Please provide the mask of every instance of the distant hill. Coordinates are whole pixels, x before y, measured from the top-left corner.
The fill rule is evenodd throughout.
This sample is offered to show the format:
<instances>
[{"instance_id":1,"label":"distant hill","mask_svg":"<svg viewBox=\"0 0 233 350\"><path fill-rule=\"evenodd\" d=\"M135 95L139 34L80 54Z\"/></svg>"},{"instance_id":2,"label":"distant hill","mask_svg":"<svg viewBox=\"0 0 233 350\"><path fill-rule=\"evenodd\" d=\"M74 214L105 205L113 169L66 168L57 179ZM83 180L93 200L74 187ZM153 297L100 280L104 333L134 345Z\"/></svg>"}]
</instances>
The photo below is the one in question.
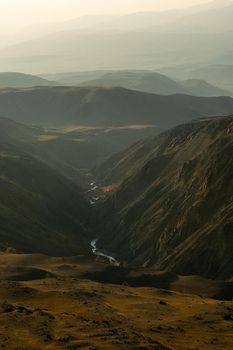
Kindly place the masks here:
<instances>
[{"instance_id":1,"label":"distant hill","mask_svg":"<svg viewBox=\"0 0 233 350\"><path fill-rule=\"evenodd\" d=\"M233 99L226 97L215 97L209 98L181 95L163 96L128 90L123 88L99 88L77 87L39 87L41 88L15 89L4 89L0 90L0 115L28 124L54 126L79 125L106 126L147 125L156 125L161 128L168 128L201 116L205 116L222 115L232 113L233 109Z\"/></svg>"},{"instance_id":2,"label":"distant hill","mask_svg":"<svg viewBox=\"0 0 233 350\"><path fill-rule=\"evenodd\" d=\"M233 219L233 205L232 201L233 191L233 164L232 160L233 142L233 117L206 119L182 125L148 140L140 142L121 153L111 158L97 170L100 185L116 188L103 205L101 219L103 236L101 241L105 249L114 252L123 261L136 265L148 265L160 270L176 271L182 274L196 274L213 278L227 279L233 277L233 243L232 239Z\"/></svg>"},{"instance_id":3,"label":"distant hill","mask_svg":"<svg viewBox=\"0 0 233 350\"><path fill-rule=\"evenodd\" d=\"M209 65L199 65L195 66L191 65L179 66L170 67L161 69L161 73L167 74L167 75L179 80L186 79L190 80L203 79L207 81L211 84L215 85L227 91L230 91L231 95L233 92L233 65L229 64L219 64L215 65L211 64Z\"/></svg>"},{"instance_id":4,"label":"distant hill","mask_svg":"<svg viewBox=\"0 0 233 350\"><path fill-rule=\"evenodd\" d=\"M109 70L110 71L102 70L97 70L95 71L74 72L55 73L53 74L44 74L40 75L42 78L50 80L57 81L60 85L69 86L77 86L82 83L100 78L107 73L112 72Z\"/></svg>"},{"instance_id":5,"label":"distant hill","mask_svg":"<svg viewBox=\"0 0 233 350\"><path fill-rule=\"evenodd\" d=\"M22 125L6 119L0 119L0 224L1 228L0 233L0 249L4 249L9 246L19 251L26 252L38 252L51 255L73 255L83 253L88 253L88 241L90 233L90 223L89 225L90 212L89 205L83 197L80 188L42 161L32 155L32 150L29 152L23 151L22 142L32 142L33 136L31 129Z\"/></svg>"},{"instance_id":6,"label":"distant hill","mask_svg":"<svg viewBox=\"0 0 233 350\"><path fill-rule=\"evenodd\" d=\"M179 64L203 65L222 64L232 64L233 53L231 47L233 28L232 22L233 8L232 1L226 2L222 0L211 4L204 4L183 9L159 12L143 12L114 16L93 16L83 17L59 23L48 25L48 28L40 26L19 36L13 45L2 47L0 54L0 66L3 71L11 70L13 65L15 71L32 72L51 72L77 71L77 66L80 71L94 70L125 69L158 69Z\"/></svg>"},{"instance_id":7,"label":"distant hill","mask_svg":"<svg viewBox=\"0 0 233 350\"><path fill-rule=\"evenodd\" d=\"M188 93L188 90L190 94L196 96L204 96L208 97L215 96L233 96L233 92L230 92L226 90L221 89L215 86L210 84L204 80L200 79L189 79L179 82Z\"/></svg>"},{"instance_id":8,"label":"distant hill","mask_svg":"<svg viewBox=\"0 0 233 350\"><path fill-rule=\"evenodd\" d=\"M7 73L2 72L1 74L0 72L0 88L10 87L11 88L24 88L38 86L55 86L60 85L56 82L47 80L37 76L33 75L26 74L14 72L5 72Z\"/></svg>"},{"instance_id":9,"label":"distant hill","mask_svg":"<svg viewBox=\"0 0 233 350\"><path fill-rule=\"evenodd\" d=\"M164 75L150 71L117 71L115 72L106 73L102 76L94 80L89 80L80 83L80 75L76 81L76 85L85 86L110 87L115 87L120 86L125 88L130 89L141 91L149 93L153 93L161 95L180 94L185 94L197 96L211 97L212 96L228 96L232 94L224 90L211 85L204 81L200 80L190 80L179 82L173 80ZM75 85L75 77L74 75L72 82L72 85ZM71 82L71 80L68 76L67 82ZM65 79L63 77L63 83L65 83Z\"/></svg>"}]
</instances>

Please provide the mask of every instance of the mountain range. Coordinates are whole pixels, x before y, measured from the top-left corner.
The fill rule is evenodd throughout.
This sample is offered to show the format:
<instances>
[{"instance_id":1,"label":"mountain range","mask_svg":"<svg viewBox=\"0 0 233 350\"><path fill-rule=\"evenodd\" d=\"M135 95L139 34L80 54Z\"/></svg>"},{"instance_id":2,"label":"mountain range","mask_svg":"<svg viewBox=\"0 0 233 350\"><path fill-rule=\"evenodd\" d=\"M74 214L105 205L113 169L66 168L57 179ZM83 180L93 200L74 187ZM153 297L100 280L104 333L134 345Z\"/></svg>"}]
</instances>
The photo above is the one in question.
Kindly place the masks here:
<instances>
[{"instance_id":1,"label":"mountain range","mask_svg":"<svg viewBox=\"0 0 233 350\"><path fill-rule=\"evenodd\" d=\"M207 116L222 115L232 113L233 107L233 100L229 97L196 97L185 95L179 95L163 96L135 91L129 90L122 88L100 88L78 87L36 87L38 88L16 89L0 89L0 115L26 124L56 127L57 126L83 125L88 126L118 126L141 125L155 125L160 128L168 128L201 116Z\"/></svg>"},{"instance_id":2,"label":"mountain range","mask_svg":"<svg viewBox=\"0 0 233 350\"><path fill-rule=\"evenodd\" d=\"M199 0L200 5L190 6L198 0L150 1L65 0L32 2L21 0L19 4L0 1L1 30L0 37L0 349L15 350L126 350L233 350L233 57L233 0ZM181 8L166 11L113 14L122 9L123 13L131 8L171 8L172 4ZM109 7L111 14L68 17L82 13L104 13ZM24 23L32 23L30 27L21 28ZM40 17L43 23L35 24Z\"/></svg>"},{"instance_id":3,"label":"mountain range","mask_svg":"<svg viewBox=\"0 0 233 350\"><path fill-rule=\"evenodd\" d=\"M117 71L107 73L100 77L94 80L89 80L79 83L79 86L117 87L123 87L129 89L135 90L162 95L180 94L184 94L196 96L210 97L213 96L226 96L233 95L233 91L232 93L222 89L215 87L203 80L197 79L190 79L182 81L175 81L161 74L150 71ZM71 78L67 78L67 81L71 81ZM65 82L64 77L61 81ZM74 83L75 78L72 79Z\"/></svg>"},{"instance_id":4,"label":"mountain range","mask_svg":"<svg viewBox=\"0 0 233 350\"><path fill-rule=\"evenodd\" d=\"M162 74L151 71L139 71L94 71L58 74L46 74L41 77L27 74L10 72L0 73L0 88L25 88L41 86L72 86L117 87L122 87L135 90L162 95L177 94L184 94L207 97L216 96L229 96L233 95L233 92L224 90L210 84L203 80L197 79L193 79L182 81L175 81Z\"/></svg>"},{"instance_id":5,"label":"mountain range","mask_svg":"<svg viewBox=\"0 0 233 350\"><path fill-rule=\"evenodd\" d=\"M7 88L5 87L12 88L24 88L36 86L56 86L59 84L56 82L50 81L40 77L31 75L30 74L26 74L14 72L3 72L1 73L0 74L0 88Z\"/></svg>"},{"instance_id":6,"label":"mountain range","mask_svg":"<svg viewBox=\"0 0 233 350\"><path fill-rule=\"evenodd\" d=\"M183 10L170 11L151 13L138 13L106 18L93 16L75 19L57 24L46 29L38 26L36 35L34 30L30 38L22 35L20 40L16 40L15 44L8 45L1 49L0 64L4 71L11 70L12 64L17 71L38 73L47 72L81 71L85 70L108 69L157 69L168 66L174 66L174 62L181 64L209 65L216 64L232 64L232 51L228 45L232 40L232 27L231 20L233 8L232 1L215 1L214 3L202 5Z\"/></svg>"}]
</instances>

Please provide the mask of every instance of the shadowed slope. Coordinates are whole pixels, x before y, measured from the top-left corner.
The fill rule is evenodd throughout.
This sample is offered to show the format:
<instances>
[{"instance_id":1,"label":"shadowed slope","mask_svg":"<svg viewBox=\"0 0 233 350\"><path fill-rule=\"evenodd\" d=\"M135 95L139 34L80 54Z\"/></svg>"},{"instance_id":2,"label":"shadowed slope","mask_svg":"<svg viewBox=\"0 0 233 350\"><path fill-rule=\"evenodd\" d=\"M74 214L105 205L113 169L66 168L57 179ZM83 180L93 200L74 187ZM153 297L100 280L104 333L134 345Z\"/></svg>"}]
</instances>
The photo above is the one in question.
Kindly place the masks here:
<instances>
[{"instance_id":1,"label":"shadowed slope","mask_svg":"<svg viewBox=\"0 0 233 350\"><path fill-rule=\"evenodd\" d=\"M5 119L1 119L0 145L0 234L1 248L5 249L9 246L21 251L28 252L41 252L54 255L70 255L85 251L88 252L88 242L91 229L90 220L90 209L82 195L79 187L65 178L58 172L54 170L44 163L40 161L31 154L23 150L19 140L32 141L33 137L32 129Z\"/></svg>"},{"instance_id":2,"label":"shadowed slope","mask_svg":"<svg viewBox=\"0 0 233 350\"><path fill-rule=\"evenodd\" d=\"M233 99L226 97L206 98L183 95L162 96L134 91L121 88L49 87L39 87L41 88L21 89L5 89L0 90L0 115L21 122L29 124L55 126L60 125L60 126L77 124L81 125L110 126L122 126L135 124L154 125L164 128L168 128L197 117L204 116L222 115L232 113L233 109Z\"/></svg>"},{"instance_id":3,"label":"shadowed slope","mask_svg":"<svg viewBox=\"0 0 233 350\"><path fill-rule=\"evenodd\" d=\"M105 179L105 185L111 185L111 173L114 182L120 183L104 205L104 214L102 219L106 224L102 241L103 245L116 253L128 262L153 266L159 269L173 270L180 273L189 274L197 274L217 278L231 278L233 274L232 255L233 248L232 233L233 208L232 203L233 188L232 179L233 122L231 117L225 118L207 119L180 126L157 137L138 144L106 163L106 168L108 175ZM108 227L109 217L113 218L113 223ZM100 174L104 173L102 165Z\"/></svg>"}]
</instances>

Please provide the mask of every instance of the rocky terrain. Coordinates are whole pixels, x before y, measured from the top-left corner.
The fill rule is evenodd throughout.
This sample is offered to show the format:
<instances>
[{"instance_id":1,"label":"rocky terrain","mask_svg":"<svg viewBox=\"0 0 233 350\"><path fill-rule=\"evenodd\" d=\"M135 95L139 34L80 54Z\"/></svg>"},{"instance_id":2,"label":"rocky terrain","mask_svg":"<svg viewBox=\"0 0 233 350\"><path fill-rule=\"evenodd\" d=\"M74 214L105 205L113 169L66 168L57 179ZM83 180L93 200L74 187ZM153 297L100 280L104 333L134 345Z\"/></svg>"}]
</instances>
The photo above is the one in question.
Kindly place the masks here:
<instances>
[{"instance_id":1,"label":"rocky terrain","mask_svg":"<svg viewBox=\"0 0 233 350\"><path fill-rule=\"evenodd\" d=\"M101 240L102 245L107 249L114 252L121 260L131 264L137 264L177 272L183 274L196 274L216 278L232 278L233 274L232 238L233 200L232 166L233 136L233 117L205 119L180 126L151 139L139 143L110 159L97 170L97 174L102 181L102 187L111 189L110 193L102 207L101 227L103 234Z\"/></svg>"}]
</instances>

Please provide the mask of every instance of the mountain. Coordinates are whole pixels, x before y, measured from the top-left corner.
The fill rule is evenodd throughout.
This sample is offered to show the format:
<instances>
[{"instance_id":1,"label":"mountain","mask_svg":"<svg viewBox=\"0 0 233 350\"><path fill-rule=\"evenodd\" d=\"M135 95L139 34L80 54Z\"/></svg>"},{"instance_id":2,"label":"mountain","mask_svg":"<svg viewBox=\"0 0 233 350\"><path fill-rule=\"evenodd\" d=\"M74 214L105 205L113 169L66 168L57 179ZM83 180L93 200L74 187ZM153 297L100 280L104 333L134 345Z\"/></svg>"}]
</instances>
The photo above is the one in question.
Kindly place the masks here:
<instances>
[{"instance_id":1,"label":"mountain","mask_svg":"<svg viewBox=\"0 0 233 350\"><path fill-rule=\"evenodd\" d=\"M148 137L158 132L158 128L155 126L134 125L122 127L99 127L77 126L63 128L45 127L27 126L19 124L15 127L15 123L8 120L7 125L4 126L4 132L1 136L4 140L6 136L11 139L17 149L41 161L70 180L80 185L84 181L86 185L86 174L91 168L100 164L109 157L141 139Z\"/></svg>"},{"instance_id":2,"label":"mountain","mask_svg":"<svg viewBox=\"0 0 233 350\"><path fill-rule=\"evenodd\" d=\"M22 252L32 252L48 254L53 256L60 255L74 255L82 253L88 254L88 240L91 233L90 216L90 212L89 205L83 197L81 188L70 181L44 162L40 161L37 157L33 157L31 153L24 151L20 146L22 141L32 141L32 136L30 128L6 119L0 119L0 220L0 234L1 250L10 247Z\"/></svg>"},{"instance_id":3,"label":"mountain","mask_svg":"<svg viewBox=\"0 0 233 350\"><path fill-rule=\"evenodd\" d=\"M233 2L230 0L226 1L217 1L213 2L212 6L203 7L203 11L197 11L195 14L194 12L187 14L181 18L177 19L169 24L177 30L181 30L184 28L188 31L200 31L200 33L205 32L215 33L220 32L228 32L233 30L233 25L231 20L233 13Z\"/></svg>"},{"instance_id":4,"label":"mountain","mask_svg":"<svg viewBox=\"0 0 233 350\"><path fill-rule=\"evenodd\" d=\"M213 6L204 5L183 10L170 11L151 13L138 13L121 16L97 19L96 16L59 23L53 29L43 30L39 27L38 31L42 36L34 35L28 40L17 41L14 45L9 45L1 49L0 62L3 71L8 71L13 69L20 71L37 73L46 72L50 73L54 72L94 70L125 69L150 69L157 70L164 67L179 64L209 65L216 64L231 64L233 55L231 47L233 28L231 22L233 2L225 3L219 1Z\"/></svg>"},{"instance_id":5,"label":"mountain","mask_svg":"<svg viewBox=\"0 0 233 350\"><path fill-rule=\"evenodd\" d=\"M180 94L188 94L188 95L208 97L215 96L225 96L232 95L228 92L211 85L204 81L198 80L188 80L181 82L177 82L171 79L164 75L150 71L118 71L106 73L101 77L94 80L88 80L82 83L78 83L78 78L76 85L85 86L112 87L120 86L129 89L141 91L149 93L153 93L161 95ZM72 85L74 85L75 79L73 77ZM68 77L67 81L71 81ZM65 82L65 79L62 80Z\"/></svg>"},{"instance_id":6,"label":"mountain","mask_svg":"<svg viewBox=\"0 0 233 350\"><path fill-rule=\"evenodd\" d=\"M133 91L122 88L104 88L72 87L38 87L40 88L17 89L4 89L0 90L0 115L14 120L20 122L32 125L61 126L79 125L100 126L117 126L140 125L156 125L161 128L168 128L197 117L203 116L222 115L232 113L233 109L233 99L226 97L207 98L182 95L162 96Z\"/></svg>"},{"instance_id":7,"label":"mountain","mask_svg":"<svg viewBox=\"0 0 233 350\"><path fill-rule=\"evenodd\" d=\"M41 77L45 79L52 80L58 82L60 86L61 85L66 86L66 85L71 86L77 86L82 83L100 78L107 73L112 71L101 70L97 70L95 71L74 72L55 73L47 74L40 74Z\"/></svg>"},{"instance_id":8,"label":"mountain","mask_svg":"<svg viewBox=\"0 0 233 350\"><path fill-rule=\"evenodd\" d=\"M207 81L199 79L188 79L186 80L180 82L180 83L187 92L192 95L197 96L204 96L208 97L215 96L233 96L233 92L226 91L208 83Z\"/></svg>"},{"instance_id":9,"label":"mountain","mask_svg":"<svg viewBox=\"0 0 233 350\"><path fill-rule=\"evenodd\" d=\"M31 72L35 74L42 72L51 72L51 66L54 71L61 72L65 71L90 70L148 69L157 70L163 67L170 66L177 62L181 64L216 64L221 62L224 64L231 64L232 54L228 43L232 41L232 32L221 32L216 34L195 32L158 30L149 28L150 29L140 31L116 32L98 32L98 30L88 33L72 30L51 34L43 38L39 38L8 47L0 51L1 55L0 59L1 69L8 71L14 69L18 71Z\"/></svg>"},{"instance_id":10,"label":"mountain","mask_svg":"<svg viewBox=\"0 0 233 350\"><path fill-rule=\"evenodd\" d=\"M233 65L227 65L217 64L219 65L197 66L198 67L192 66L177 66L165 68L161 70L162 73L167 74L175 79L204 79L211 83L211 84L216 85L221 88L233 92Z\"/></svg>"},{"instance_id":11,"label":"mountain","mask_svg":"<svg viewBox=\"0 0 233 350\"><path fill-rule=\"evenodd\" d=\"M5 73L3 72L1 73L0 74L0 88L4 88L8 87L13 88L24 88L36 86L56 86L59 84L58 83L41 78L37 76L26 74L13 72L9 72Z\"/></svg>"},{"instance_id":12,"label":"mountain","mask_svg":"<svg viewBox=\"0 0 233 350\"><path fill-rule=\"evenodd\" d=\"M103 205L101 221L106 224L100 228L103 233L99 246L103 245L104 249L114 252L119 259L128 263L144 266L152 266L159 270L175 271L181 274L196 274L212 278L229 279L233 277L233 243L232 239L233 219L233 185L232 181L233 165L232 159L233 143L233 117L216 117L194 121L188 124L184 124L148 140L140 142L120 154L115 156L102 166L97 173L99 177L99 184L113 189ZM103 179L103 170L106 174Z\"/></svg>"}]
</instances>

